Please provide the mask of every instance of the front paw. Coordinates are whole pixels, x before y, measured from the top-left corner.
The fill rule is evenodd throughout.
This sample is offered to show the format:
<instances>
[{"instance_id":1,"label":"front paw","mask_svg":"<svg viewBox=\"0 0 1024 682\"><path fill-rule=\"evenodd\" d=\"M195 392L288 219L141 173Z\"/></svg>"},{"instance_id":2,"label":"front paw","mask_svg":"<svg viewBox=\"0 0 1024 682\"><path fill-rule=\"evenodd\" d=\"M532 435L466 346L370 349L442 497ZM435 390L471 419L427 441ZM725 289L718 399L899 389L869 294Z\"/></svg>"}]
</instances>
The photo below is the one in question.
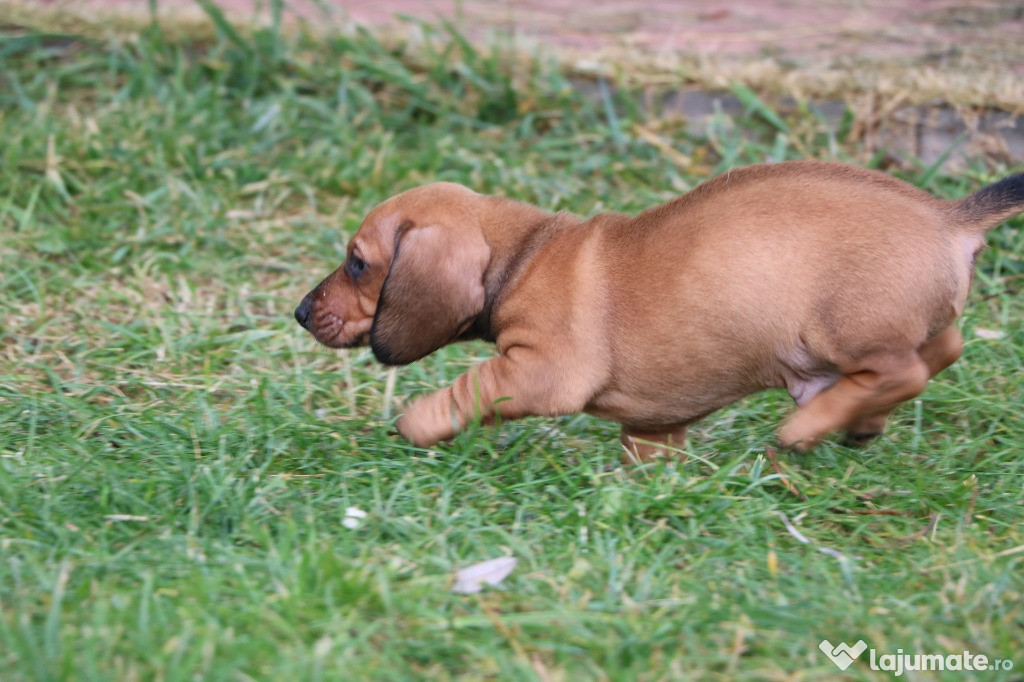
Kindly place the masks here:
<instances>
[{"instance_id":1,"label":"front paw","mask_svg":"<svg viewBox=\"0 0 1024 682\"><path fill-rule=\"evenodd\" d=\"M440 419L432 400L434 396L430 395L415 401L407 407L405 413L397 420L396 425L399 434L408 441L418 447L428 447L452 437L453 433L450 416L446 419Z\"/></svg>"},{"instance_id":2,"label":"front paw","mask_svg":"<svg viewBox=\"0 0 1024 682\"><path fill-rule=\"evenodd\" d=\"M423 424L406 414L399 418L396 423L396 427L401 437L418 447L428 447L437 442L437 439L432 439Z\"/></svg>"}]
</instances>

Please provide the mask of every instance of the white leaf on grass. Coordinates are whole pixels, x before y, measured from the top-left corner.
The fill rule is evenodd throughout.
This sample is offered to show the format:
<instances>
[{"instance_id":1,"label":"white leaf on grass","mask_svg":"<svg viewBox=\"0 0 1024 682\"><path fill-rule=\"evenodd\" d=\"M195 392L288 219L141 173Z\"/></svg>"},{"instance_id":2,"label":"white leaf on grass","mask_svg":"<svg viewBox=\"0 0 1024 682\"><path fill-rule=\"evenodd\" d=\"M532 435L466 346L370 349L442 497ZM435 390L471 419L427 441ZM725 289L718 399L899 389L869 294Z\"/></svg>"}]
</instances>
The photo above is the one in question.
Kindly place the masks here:
<instances>
[{"instance_id":1,"label":"white leaf on grass","mask_svg":"<svg viewBox=\"0 0 1024 682\"><path fill-rule=\"evenodd\" d=\"M343 526L350 529L357 529L361 524L361 520L367 518L367 513L364 511L356 507L347 507L345 513L345 517L342 522Z\"/></svg>"},{"instance_id":2,"label":"white leaf on grass","mask_svg":"<svg viewBox=\"0 0 1024 682\"><path fill-rule=\"evenodd\" d=\"M1002 331L983 328L975 328L974 333L979 338L989 340L999 339L1004 336L1004 332Z\"/></svg>"},{"instance_id":3,"label":"white leaf on grass","mask_svg":"<svg viewBox=\"0 0 1024 682\"><path fill-rule=\"evenodd\" d=\"M457 571L455 584L452 588L453 593L472 594L480 592L485 584L495 586L499 584L512 572L518 561L516 557L507 556L481 562Z\"/></svg>"}]
</instances>

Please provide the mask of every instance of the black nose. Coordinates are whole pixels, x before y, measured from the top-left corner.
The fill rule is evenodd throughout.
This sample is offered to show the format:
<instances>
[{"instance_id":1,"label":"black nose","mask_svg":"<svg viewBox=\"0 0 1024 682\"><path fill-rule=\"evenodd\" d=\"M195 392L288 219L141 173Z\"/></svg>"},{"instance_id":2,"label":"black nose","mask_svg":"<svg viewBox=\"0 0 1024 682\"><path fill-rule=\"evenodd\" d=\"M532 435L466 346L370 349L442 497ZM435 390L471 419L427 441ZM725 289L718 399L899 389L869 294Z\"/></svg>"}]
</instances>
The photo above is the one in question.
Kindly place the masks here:
<instances>
[{"instance_id":1,"label":"black nose","mask_svg":"<svg viewBox=\"0 0 1024 682\"><path fill-rule=\"evenodd\" d=\"M297 322L304 328L308 329L307 324L309 320L311 312L310 295L307 295L295 310L294 315Z\"/></svg>"}]
</instances>

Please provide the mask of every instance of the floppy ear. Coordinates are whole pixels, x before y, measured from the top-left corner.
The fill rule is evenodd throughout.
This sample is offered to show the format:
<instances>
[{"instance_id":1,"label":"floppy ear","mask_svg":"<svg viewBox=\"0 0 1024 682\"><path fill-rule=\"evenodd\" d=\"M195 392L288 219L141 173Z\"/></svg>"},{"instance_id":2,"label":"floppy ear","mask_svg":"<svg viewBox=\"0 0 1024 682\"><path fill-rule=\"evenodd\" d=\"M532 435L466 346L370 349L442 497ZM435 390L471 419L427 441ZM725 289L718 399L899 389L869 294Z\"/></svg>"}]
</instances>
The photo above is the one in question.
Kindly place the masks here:
<instances>
[{"instance_id":1,"label":"floppy ear","mask_svg":"<svg viewBox=\"0 0 1024 682\"><path fill-rule=\"evenodd\" d=\"M423 357L452 341L466 324L483 310L485 296L483 277L490 255L490 249L479 232L472 230L444 230L436 225L410 229L397 235L394 255L379 297L371 333L371 347L378 360L387 365L401 365L410 363Z\"/></svg>"}]
</instances>

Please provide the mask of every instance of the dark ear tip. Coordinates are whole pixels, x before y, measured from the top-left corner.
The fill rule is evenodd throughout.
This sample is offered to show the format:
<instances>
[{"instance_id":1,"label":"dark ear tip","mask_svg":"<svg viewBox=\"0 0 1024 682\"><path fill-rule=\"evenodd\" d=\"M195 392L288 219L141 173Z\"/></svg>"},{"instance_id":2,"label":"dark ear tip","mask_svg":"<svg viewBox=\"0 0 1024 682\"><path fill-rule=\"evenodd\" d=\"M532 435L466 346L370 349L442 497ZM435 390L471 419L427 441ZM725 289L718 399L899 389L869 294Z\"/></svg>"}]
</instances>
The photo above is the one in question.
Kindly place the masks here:
<instances>
[{"instance_id":1,"label":"dark ear tip","mask_svg":"<svg viewBox=\"0 0 1024 682\"><path fill-rule=\"evenodd\" d=\"M407 365L415 359L403 359L398 357L388 345L380 341L375 333L371 333L370 345L375 358L381 363L387 366L398 366Z\"/></svg>"},{"instance_id":2,"label":"dark ear tip","mask_svg":"<svg viewBox=\"0 0 1024 682\"><path fill-rule=\"evenodd\" d=\"M370 342L370 346L373 353L378 362L389 366L390 354L390 350L387 346L380 342L376 334L376 329L371 330Z\"/></svg>"}]
</instances>

